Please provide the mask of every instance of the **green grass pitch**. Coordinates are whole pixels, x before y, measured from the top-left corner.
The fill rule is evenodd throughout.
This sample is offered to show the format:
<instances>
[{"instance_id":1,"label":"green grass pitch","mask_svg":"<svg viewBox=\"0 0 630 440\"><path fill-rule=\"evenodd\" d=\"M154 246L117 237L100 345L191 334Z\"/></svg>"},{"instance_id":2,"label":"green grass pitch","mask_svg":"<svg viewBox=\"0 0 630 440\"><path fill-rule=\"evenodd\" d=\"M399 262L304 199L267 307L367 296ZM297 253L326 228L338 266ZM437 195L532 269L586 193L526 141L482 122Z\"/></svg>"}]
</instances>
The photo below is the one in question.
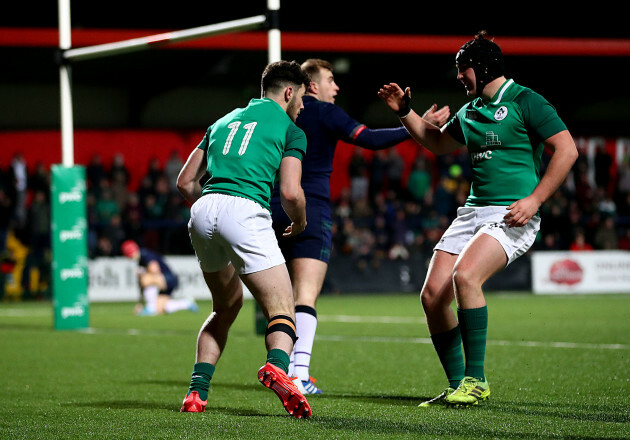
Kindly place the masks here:
<instances>
[{"instance_id":1,"label":"green grass pitch","mask_svg":"<svg viewBox=\"0 0 630 440\"><path fill-rule=\"evenodd\" d=\"M403 294L322 296L318 304L319 327L310 371L326 394L309 397L314 416L308 420L294 420L283 409L275 394L258 383L256 373L266 358L263 338L254 334L254 309L252 301L247 301L231 332L230 340L212 381L207 410L202 414L179 413L194 361L196 334L206 315L181 312L171 316L134 317L131 303L91 304L89 331L54 331L51 303L0 303L0 439L386 439L630 439L630 295L535 296L530 294L487 294L490 320L486 361L486 371L492 392L490 400L472 409L420 409L416 405L440 392L446 383L428 335L417 295ZM209 312L210 301L199 303L203 311Z\"/></svg>"}]
</instances>

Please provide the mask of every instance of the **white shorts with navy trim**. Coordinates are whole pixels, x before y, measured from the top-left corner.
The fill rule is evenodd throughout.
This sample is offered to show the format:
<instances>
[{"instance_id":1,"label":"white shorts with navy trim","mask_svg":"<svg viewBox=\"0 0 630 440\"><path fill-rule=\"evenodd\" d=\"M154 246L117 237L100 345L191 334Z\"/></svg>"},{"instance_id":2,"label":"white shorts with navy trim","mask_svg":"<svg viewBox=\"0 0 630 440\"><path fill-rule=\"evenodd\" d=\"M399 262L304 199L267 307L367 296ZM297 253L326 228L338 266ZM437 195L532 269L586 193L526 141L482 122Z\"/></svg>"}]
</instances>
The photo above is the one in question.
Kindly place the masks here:
<instances>
[{"instance_id":1,"label":"white shorts with navy trim","mask_svg":"<svg viewBox=\"0 0 630 440\"><path fill-rule=\"evenodd\" d=\"M234 196L212 193L202 197L193 204L188 227L190 238L201 268L205 272L209 273L218 271L228 266L231 262L240 275L262 271L286 262L280 250L272 225L271 215L268 211L252 200Z\"/></svg>"},{"instance_id":2,"label":"white shorts with navy trim","mask_svg":"<svg viewBox=\"0 0 630 440\"><path fill-rule=\"evenodd\" d=\"M537 215L533 216L527 224L521 227L508 227L504 220L504 216L508 213L507 206L489 206L485 207L460 207L457 211L457 216L433 250L439 250L458 255L462 252L467 243L477 234L484 233L494 237L503 247L508 259L506 266L525 253L533 245L540 227L541 218Z\"/></svg>"}]
</instances>

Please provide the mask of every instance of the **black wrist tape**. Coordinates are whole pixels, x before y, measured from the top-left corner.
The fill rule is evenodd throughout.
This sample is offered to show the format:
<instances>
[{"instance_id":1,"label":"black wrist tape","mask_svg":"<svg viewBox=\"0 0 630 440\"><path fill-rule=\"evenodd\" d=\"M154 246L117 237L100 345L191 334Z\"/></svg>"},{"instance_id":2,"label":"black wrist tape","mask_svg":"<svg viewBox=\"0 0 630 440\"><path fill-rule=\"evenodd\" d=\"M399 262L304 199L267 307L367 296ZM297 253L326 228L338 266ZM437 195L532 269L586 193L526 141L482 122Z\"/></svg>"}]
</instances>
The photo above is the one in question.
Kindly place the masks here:
<instances>
[{"instance_id":1,"label":"black wrist tape","mask_svg":"<svg viewBox=\"0 0 630 440\"><path fill-rule=\"evenodd\" d=\"M398 117L403 118L407 116L411 111L410 103L411 101L411 97L406 94L404 94L402 104L399 110L395 112L398 116Z\"/></svg>"}]
</instances>

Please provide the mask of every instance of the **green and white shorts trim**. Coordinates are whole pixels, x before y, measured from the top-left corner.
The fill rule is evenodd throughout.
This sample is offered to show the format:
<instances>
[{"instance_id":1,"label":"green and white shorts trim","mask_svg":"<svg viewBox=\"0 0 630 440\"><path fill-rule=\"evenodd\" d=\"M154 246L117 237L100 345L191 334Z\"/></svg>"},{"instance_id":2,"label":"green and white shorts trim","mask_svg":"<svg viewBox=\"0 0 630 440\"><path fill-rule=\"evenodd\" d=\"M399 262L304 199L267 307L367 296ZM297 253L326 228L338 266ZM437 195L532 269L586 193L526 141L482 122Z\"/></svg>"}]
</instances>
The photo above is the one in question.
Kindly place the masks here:
<instances>
[{"instance_id":1,"label":"green and white shorts trim","mask_svg":"<svg viewBox=\"0 0 630 440\"><path fill-rule=\"evenodd\" d=\"M504 216L508 213L507 206L490 206L486 207L460 207L457 211L457 216L433 250L439 250L458 255L462 252L467 243L477 234L484 233L494 237L502 246L508 258L506 266L525 253L533 244L540 227L541 217L535 214L525 226L509 228L504 221Z\"/></svg>"},{"instance_id":2,"label":"green and white shorts trim","mask_svg":"<svg viewBox=\"0 0 630 440\"><path fill-rule=\"evenodd\" d=\"M226 268L231 261L238 273L245 274L257 272L285 263L274 232L270 212L255 202L245 198L215 193L211 193L202 197L193 204L188 228L191 241L202 270L208 274Z\"/></svg>"}]
</instances>

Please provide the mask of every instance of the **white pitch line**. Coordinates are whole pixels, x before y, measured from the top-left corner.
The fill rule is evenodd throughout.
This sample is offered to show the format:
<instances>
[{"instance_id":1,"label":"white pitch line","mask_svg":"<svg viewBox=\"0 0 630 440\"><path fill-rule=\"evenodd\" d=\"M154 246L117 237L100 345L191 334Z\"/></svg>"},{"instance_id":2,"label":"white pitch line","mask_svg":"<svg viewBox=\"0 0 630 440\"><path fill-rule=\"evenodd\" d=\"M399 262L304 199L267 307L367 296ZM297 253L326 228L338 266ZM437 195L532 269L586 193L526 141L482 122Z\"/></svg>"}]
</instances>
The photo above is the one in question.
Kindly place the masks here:
<instances>
[{"instance_id":1,"label":"white pitch line","mask_svg":"<svg viewBox=\"0 0 630 440\"><path fill-rule=\"evenodd\" d=\"M52 310L47 310L39 309L35 310L27 309L0 309L0 317L25 317L48 316L52 316Z\"/></svg>"},{"instance_id":2,"label":"white pitch line","mask_svg":"<svg viewBox=\"0 0 630 440\"><path fill-rule=\"evenodd\" d=\"M368 316L346 315L318 315L318 322L330 322L353 323L369 323L392 324L422 324L426 323L426 319L420 316L416 317L385 316Z\"/></svg>"},{"instance_id":3,"label":"white pitch line","mask_svg":"<svg viewBox=\"0 0 630 440\"><path fill-rule=\"evenodd\" d=\"M555 348L590 349L625 350L630 349L630 345L624 344L606 344L584 343L560 342L528 341L487 340L487 345L512 346ZM381 337L377 336L349 336L327 335L316 335L317 340L340 342L347 342L386 343L432 344L432 340L428 338Z\"/></svg>"},{"instance_id":4,"label":"white pitch line","mask_svg":"<svg viewBox=\"0 0 630 440\"><path fill-rule=\"evenodd\" d=\"M487 345L552 348L585 349L630 350L630 344L604 344L544 341L524 341L488 340ZM318 315L318 320L324 322L355 323L398 324L421 324L427 322L421 317L373 316L341 315ZM342 342L351 341L358 342L375 343L432 344L431 338L380 337L376 336L351 336L317 335L316 339L325 341ZM102 329L90 327L78 331L87 334L124 334L136 336L145 335L173 335L181 333L164 330L114 329ZM44 316L51 312L47 310L9 309L0 309L0 317Z\"/></svg>"},{"instance_id":5,"label":"white pitch line","mask_svg":"<svg viewBox=\"0 0 630 440\"><path fill-rule=\"evenodd\" d=\"M487 345L506 346L513 346L547 348L587 349L622 350L630 350L630 345L624 344L603 344L587 343L531 341L488 340ZM316 341L345 342L378 343L420 344L424 344L428 345L432 344L432 340L428 338L394 337L376 336L353 336L331 335L316 335ZM183 333L174 331L162 330L118 329L102 329L90 327L90 328L78 331L87 334L126 334L132 336L157 336L180 335Z\"/></svg>"}]
</instances>

